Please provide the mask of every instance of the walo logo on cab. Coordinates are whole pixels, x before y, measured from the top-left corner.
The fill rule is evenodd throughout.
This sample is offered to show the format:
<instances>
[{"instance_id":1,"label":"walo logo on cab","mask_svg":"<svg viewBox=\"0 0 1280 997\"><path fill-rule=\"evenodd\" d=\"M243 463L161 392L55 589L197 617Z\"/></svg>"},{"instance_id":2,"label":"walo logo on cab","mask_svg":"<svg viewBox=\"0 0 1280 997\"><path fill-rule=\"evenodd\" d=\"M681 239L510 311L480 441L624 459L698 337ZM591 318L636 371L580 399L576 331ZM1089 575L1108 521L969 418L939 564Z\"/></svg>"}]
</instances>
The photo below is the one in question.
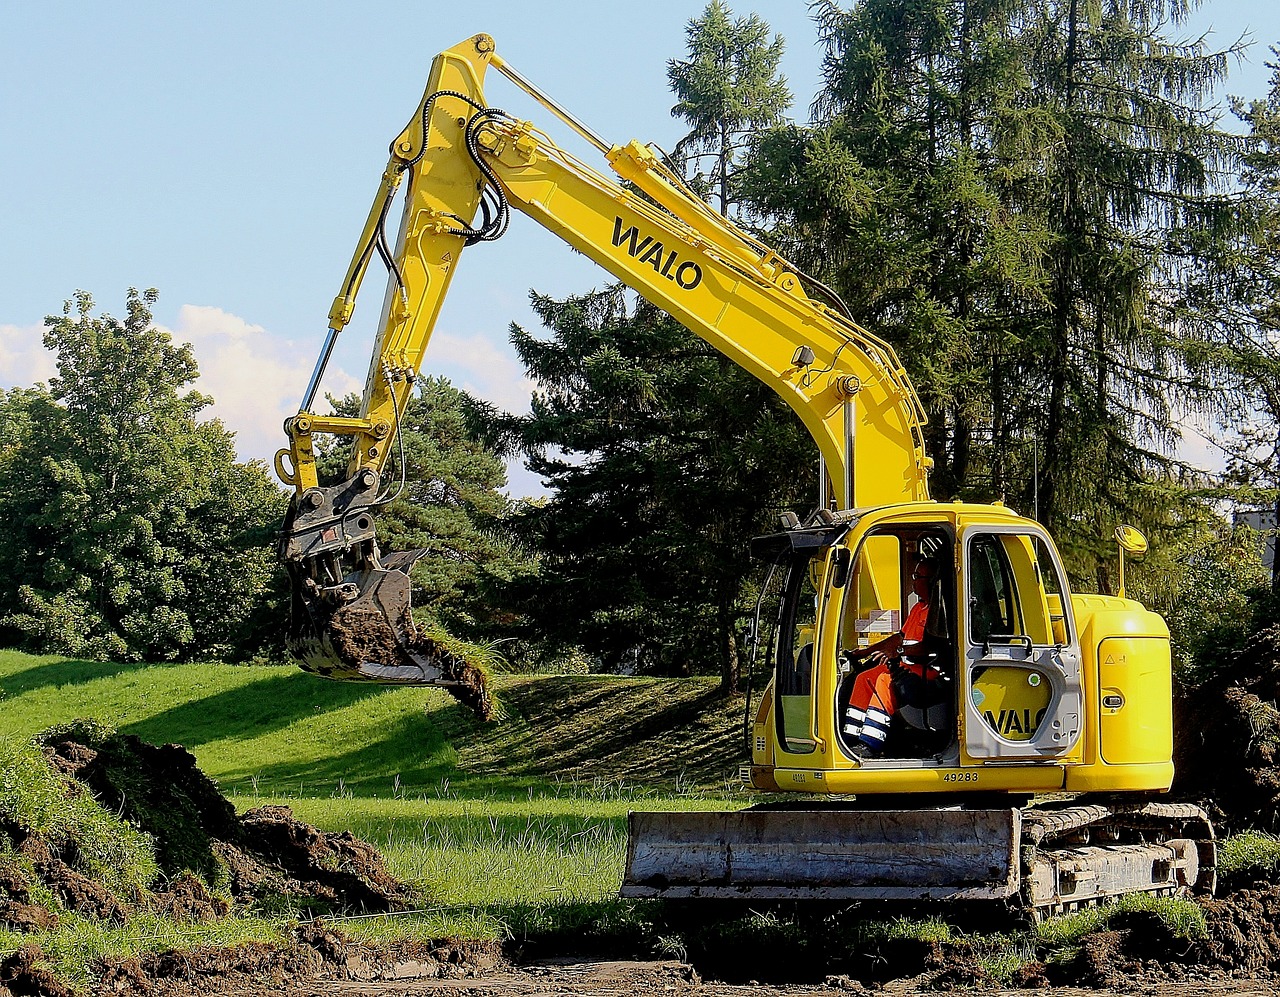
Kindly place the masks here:
<instances>
[{"instance_id":1,"label":"walo logo on cab","mask_svg":"<svg viewBox=\"0 0 1280 997\"><path fill-rule=\"evenodd\" d=\"M702 278L702 272L699 265L689 260L680 260L676 250L666 252L662 243L651 236L640 237L639 229L633 225L624 229L624 221L616 216L612 239L613 247L619 247L625 243L628 255L652 266L656 273L674 282L683 289L690 290L698 286Z\"/></svg>"}]
</instances>

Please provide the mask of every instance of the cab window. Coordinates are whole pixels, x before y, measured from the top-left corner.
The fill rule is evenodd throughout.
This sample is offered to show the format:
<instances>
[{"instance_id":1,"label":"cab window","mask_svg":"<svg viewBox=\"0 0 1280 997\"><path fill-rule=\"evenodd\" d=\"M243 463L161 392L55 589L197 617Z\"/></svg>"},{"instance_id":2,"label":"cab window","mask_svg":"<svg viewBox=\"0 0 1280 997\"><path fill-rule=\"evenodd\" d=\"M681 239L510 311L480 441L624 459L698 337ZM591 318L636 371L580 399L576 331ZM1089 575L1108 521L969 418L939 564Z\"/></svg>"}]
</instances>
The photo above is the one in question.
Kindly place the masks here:
<instances>
[{"instance_id":1,"label":"cab window","mask_svg":"<svg viewBox=\"0 0 1280 997\"><path fill-rule=\"evenodd\" d=\"M802 556L793 561L788 572L774 638L776 644L775 689L777 697L777 733L780 746L789 753L810 753L816 748L812 728L812 692L816 633L815 618L817 591L824 564L822 557L812 559Z\"/></svg>"}]
</instances>

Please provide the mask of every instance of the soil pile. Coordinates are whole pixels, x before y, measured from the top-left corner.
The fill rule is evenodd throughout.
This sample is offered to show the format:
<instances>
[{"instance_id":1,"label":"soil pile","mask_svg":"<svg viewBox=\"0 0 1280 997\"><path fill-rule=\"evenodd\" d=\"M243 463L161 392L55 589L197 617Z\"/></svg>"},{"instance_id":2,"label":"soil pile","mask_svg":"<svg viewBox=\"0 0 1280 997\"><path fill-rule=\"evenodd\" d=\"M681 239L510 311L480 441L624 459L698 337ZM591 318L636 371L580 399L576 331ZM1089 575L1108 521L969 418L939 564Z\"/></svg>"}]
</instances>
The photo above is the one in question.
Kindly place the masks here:
<instances>
[{"instance_id":1,"label":"soil pile","mask_svg":"<svg viewBox=\"0 0 1280 997\"><path fill-rule=\"evenodd\" d=\"M46 757L60 778L61 792L70 800L90 793L101 807L151 836L163 886L148 890L141 883L94 873L93 864L85 859L91 845L66 829L42 832L7 819L0 822L0 925L26 933L56 927L61 912L74 912L112 923L125 923L137 911L150 910L188 921L210 921L238 908L306 916L391 911L408 908L414 900L411 890L391 876L377 850L348 833L327 833L295 820L286 806L261 807L239 817L186 749L178 745L154 746L132 736L107 733L87 727L77 739L64 730L52 732L44 738Z\"/></svg>"},{"instance_id":2,"label":"soil pile","mask_svg":"<svg viewBox=\"0 0 1280 997\"><path fill-rule=\"evenodd\" d=\"M96 967L103 991L143 994L152 997L219 992L276 992L292 984L318 979L365 981L420 978L437 979L469 979L485 974L502 961L497 943L452 938L431 942L399 943L387 947L357 942L321 923L300 924L285 945L248 944L226 947L198 947L181 951L172 950L123 960L105 960Z\"/></svg>"},{"instance_id":3,"label":"soil pile","mask_svg":"<svg viewBox=\"0 0 1280 997\"><path fill-rule=\"evenodd\" d=\"M1198 688L1184 692L1175 700L1175 794L1208 802L1220 834L1245 828L1280 831L1280 714L1275 705L1280 696L1280 623L1254 632L1228 665L1214 670L1214 677Z\"/></svg>"},{"instance_id":4,"label":"soil pile","mask_svg":"<svg viewBox=\"0 0 1280 997\"><path fill-rule=\"evenodd\" d=\"M413 900L411 891L389 874L380 853L348 832L324 832L296 820L286 806L264 806L239 816L214 782L199 769L193 755L179 744L155 746L132 735L111 734L94 739L93 747L55 730L43 738L50 763L67 778L69 792L88 790L102 805L153 837L158 864L169 879L167 891L156 895L156 903L165 911L200 919L225 913L225 903L213 898L203 884L224 885L238 905L302 910L310 914L383 912L406 908ZM134 898L94 898L103 914L117 919ZM39 851L43 843L27 841L26 849Z\"/></svg>"}]
</instances>

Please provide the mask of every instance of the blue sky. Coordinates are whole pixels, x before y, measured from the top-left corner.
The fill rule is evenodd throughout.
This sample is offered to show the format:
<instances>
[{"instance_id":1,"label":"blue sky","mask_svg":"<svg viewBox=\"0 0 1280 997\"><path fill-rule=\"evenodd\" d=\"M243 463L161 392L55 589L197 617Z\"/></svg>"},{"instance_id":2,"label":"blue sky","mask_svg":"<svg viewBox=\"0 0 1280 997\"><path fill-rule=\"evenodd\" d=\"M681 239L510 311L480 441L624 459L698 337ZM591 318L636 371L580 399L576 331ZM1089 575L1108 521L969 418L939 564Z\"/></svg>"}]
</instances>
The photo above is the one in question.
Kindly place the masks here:
<instances>
[{"instance_id":1,"label":"blue sky","mask_svg":"<svg viewBox=\"0 0 1280 997\"><path fill-rule=\"evenodd\" d=\"M384 165L387 144L414 111L433 54L480 30L491 33L506 60L611 142L641 138L670 148L683 131L671 115L665 63L684 54L685 24L703 10L706 0L651 0L643 4L562 0L556 3L323 2L225 3L0 1L5 30L0 36L0 387L31 384L53 373L53 361L40 345L42 321L79 287L93 292L100 309L120 313L127 286L160 288L157 322L194 344L203 373L199 387L216 398L215 410L237 433L241 456L267 458L284 442L279 424L296 406L324 333L326 318ZM529 388L507 344L508 323L535 324L526 303L529 288L560 296L603 284L607 275L522 217L502 241L467 251L428 354L426 369L511 409L523 408ZM1267 90L1266 49L1280 37L1261 0L1218 0L1202 7L1188 28L1222 47L1251 30L1256 41L1248 62L1234 69L1225 93L1258 98ZM805 2L729 3L739 16L754 9L788 40L784 69L797 100L792 115L802 121L817 83L819 56ZM324 386L338 393L362 384L381 283L372 279ZM564 129L492 73L488 100L564 136ZM512 491L536 492L536 482L516 474Z\"/></svg>"}]
</instances>

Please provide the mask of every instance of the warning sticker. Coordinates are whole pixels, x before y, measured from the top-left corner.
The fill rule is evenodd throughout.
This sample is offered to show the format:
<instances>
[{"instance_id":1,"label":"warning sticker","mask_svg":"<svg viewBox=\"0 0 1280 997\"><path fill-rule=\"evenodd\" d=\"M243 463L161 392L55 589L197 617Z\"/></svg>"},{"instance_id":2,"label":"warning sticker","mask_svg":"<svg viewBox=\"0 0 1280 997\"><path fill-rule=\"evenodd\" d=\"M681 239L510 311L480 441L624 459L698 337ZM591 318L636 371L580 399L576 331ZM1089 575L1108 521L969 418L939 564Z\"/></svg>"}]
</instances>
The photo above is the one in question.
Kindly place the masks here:
<instances>
[{"instance_id":1,"label":"warning sticker","mask_svg":"<svg viewBox=\"0 0 1280 997\"><path fill-rule=\"evenodd\" d=\"M899 610L872 610L868 618L859 618L856 623L856 632L861 633L896 633L899 629Z\"/></svg>"}]
</instances>

